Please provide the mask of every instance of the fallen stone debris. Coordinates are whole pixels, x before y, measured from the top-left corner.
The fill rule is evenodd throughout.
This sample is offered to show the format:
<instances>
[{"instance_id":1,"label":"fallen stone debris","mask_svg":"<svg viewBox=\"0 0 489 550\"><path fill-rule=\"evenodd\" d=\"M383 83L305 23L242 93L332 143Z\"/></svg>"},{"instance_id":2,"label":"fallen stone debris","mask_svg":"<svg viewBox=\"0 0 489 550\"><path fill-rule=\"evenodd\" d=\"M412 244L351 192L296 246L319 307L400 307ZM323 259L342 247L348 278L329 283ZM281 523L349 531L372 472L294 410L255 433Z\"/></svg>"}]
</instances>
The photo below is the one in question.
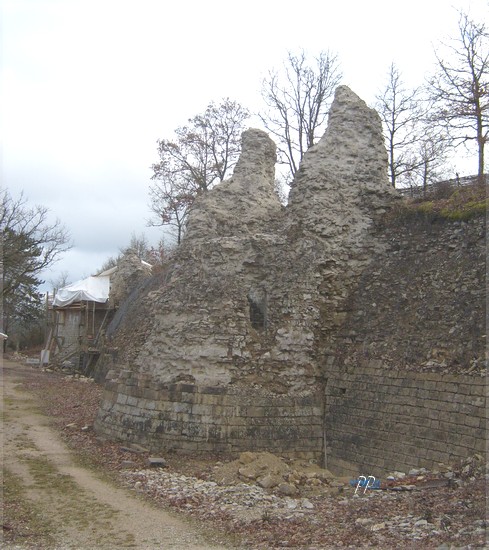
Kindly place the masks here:
<instances>
[{"instance_id":1,"label":"fallen stone debris","mask_svg":"<svg viewBox=\"0 0 489 550\"><path fill-rule=\"evenodd\" d=\"M387 547L406 548L417 541L425 548L477 548L484 543L486 532L486 521L477 505L477 494L472 494L474 487L482 485L480 497L483 501L483 485L487 477L481 455L474 456L455 466L440 464L438 470L413 469L408 472L393 472L380 482L379 490L366 489L355 492L350 479L335 477L329 472L308 461L288 461L267 453L249 453L241 453L239 460L216 464L204 474L205 479L166 470L138 469L122 472L121 476L125 484L157 501L208 521L221 522L243 534L253 548L281 548ZM277 535L283 530L294 531L293 540L271 540L269 536L272 532ZM466 516L465 521L453 512L457 509ZM314 528L314 536L307 531Z\"/></svg>"}]
</instances>

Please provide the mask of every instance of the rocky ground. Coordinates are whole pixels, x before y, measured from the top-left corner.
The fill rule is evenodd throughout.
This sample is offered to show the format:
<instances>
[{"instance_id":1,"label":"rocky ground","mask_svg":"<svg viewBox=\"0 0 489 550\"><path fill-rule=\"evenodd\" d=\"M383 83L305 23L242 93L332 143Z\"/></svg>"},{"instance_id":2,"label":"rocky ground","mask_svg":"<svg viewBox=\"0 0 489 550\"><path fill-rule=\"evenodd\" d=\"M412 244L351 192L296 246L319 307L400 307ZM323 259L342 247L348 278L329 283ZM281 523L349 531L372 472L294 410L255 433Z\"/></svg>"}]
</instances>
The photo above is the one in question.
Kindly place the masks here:
<instances>
[{"instance_id":1,"label":"rocky ground","mask_svg":"<svg viewBox=\"0 0 489 550\"><path fill-rule=\"evenodd\" d=\"M361 548L433 548L437 549L462 548L484 548L486 541L486 482L489 477L481 456L470 457L462 465L440 465L437 471L415 470L406 473L396 472L382 480L378 489L360 489L348 478L336 478L312 462L285 460L268 453L243 453L237 458L221 456L203 456L153 455L141 447L123 445L100 440L93 431L92 426L102 389L87 378L46 371L32 366L32 374L27 383L28 389L42 395L45 409L65 440L84 463L103 471L117 482L163 505L191 516L212 528L234 534L235 547L253 549L285 548L308 549ZM15 513L16 503L6 500L7 540L16 541L16 532L25 528L30 518Z\"/></svg>"}]
</instances>

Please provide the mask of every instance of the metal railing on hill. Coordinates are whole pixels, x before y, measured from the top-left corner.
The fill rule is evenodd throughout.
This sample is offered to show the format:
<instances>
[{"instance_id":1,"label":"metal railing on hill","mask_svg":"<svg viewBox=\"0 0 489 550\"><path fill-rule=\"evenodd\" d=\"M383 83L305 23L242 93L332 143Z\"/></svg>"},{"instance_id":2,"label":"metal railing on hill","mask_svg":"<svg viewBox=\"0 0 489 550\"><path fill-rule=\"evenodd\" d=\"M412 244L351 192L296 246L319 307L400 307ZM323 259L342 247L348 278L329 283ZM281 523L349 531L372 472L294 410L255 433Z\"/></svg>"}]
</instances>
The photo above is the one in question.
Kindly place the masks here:
<instances>
[{"instance_id":1,"label":"metal railing on hill","mask_svg":"<svg viewBox=\"0 0 489 550\"><path fill-rule=\"evenodd\" d=\"M444 191L451 191L457 188L476 184L478 181L478 175L472 175L470 176L458 177L433 183L426 186L426 187L419 186L405 187L396 189L404 196L412 198L421 198L427 195L437 194ZM487 186L489 182L489 177L487 174L483 176L484 178L484 182Z\"/></svg>"}]
</instances>

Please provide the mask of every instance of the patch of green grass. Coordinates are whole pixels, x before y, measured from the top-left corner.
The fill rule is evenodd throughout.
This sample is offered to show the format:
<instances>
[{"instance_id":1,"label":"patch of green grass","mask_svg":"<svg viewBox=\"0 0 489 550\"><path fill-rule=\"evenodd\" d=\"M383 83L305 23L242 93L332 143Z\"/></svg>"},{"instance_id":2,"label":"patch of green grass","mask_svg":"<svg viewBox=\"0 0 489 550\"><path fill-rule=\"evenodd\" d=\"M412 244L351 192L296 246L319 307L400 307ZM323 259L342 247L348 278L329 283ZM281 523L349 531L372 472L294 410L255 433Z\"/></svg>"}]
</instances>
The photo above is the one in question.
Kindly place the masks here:
<instances>
[{"instance_id":1,"label":"patch of green grass","mask_svg":"<svg viewBox=\"0 0 489 550\"><path fill-rule=\"evenodd\" d=\"M489 206L489 198L484 200L476 201L468 201L458 206L454 205L441 209L440 212L441 216L447 219L455 221L465 221L475 217L484 216Z\"/></svg>"},{"instance_id":2,"label":"patch of green grass","mask_svg":"<svg viewBox=\"0 0 489 550\"><path fill-rule=\"evenodd\" d=\"M127 539L133 536L128 532L115 532L112 527L112 521L120 512L110 506L99 502L85 490L77 484L72 476L60 473L49 460L42 457L25 457L24 459L34 480L36 489L43 493L43 501L53 511L61 530L67 526L75 527L79 531L94 529L100 534L100 541L110 541L119 547L127 547Z\"/></svg>"},{"instance_id":3,"label":"patch of green grass","mask_svg":"<svg viewBox=\"0 0 489 550\"><path fill-rule=\"evenodd\" d=\"M24 433L20 433L15 436L15 442L16 446L18 449L27 450L38 450L38 449L32 440Z\"/></svg>"},{"instance_id":4,"label":"patch of green grass","mask_svg":"<svg viewBox=\"0 0 489 550\"><path fill-rule=\"evenodd\" d=\"M31 548L46 548L53 547L54 543L53 533L54 531L53 526L43 517L42 508L39 504L35 503L27 497L21 478L13 473L6 467L3 473L3 527L4 544L10 545L27 543Z\"/></svg>"},{"instance_id":5,"label":"patch of green grass","mask_svg":"<svg viewBox=\"0 0 489 550\"><path fill-rule=\"evenodd\" d=\"M75 492L77 489L77 485L71 477L72 476L60 474L53 464L43 457L26 457L22 460L26 462L33 477L37 485L41 486L45 490L49 492L58 491L67 494L70 492Z\"/></svg>"},{"instance_id":6,"label":"patch of green grass","mask_svg":"<svg viewBox=\"0 0 489 550\"><path fill-rule=\"evenodd\" d=\"M418 199L409 201L398 207L392 214L393 219L423 218L429 220L466 221L475 218L485 216L489 208L489 200L486 187L478 185L473 185L455 189L451 192L446 191L446 195L441 198L434 196L427 196L423 199Z\"/></svg>"}]
</instances>

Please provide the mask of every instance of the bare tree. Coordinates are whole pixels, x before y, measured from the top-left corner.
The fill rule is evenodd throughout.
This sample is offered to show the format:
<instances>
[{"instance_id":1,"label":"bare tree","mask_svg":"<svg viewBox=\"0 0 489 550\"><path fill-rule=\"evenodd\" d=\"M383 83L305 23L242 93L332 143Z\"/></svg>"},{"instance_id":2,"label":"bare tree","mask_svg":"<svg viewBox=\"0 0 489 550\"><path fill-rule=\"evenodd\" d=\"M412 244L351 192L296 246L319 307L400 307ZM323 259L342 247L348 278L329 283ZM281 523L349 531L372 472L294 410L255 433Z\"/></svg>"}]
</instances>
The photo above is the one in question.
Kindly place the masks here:
<instances>
[{"instance_id":1,"label":"bare tree","mask_svg":"<svg viewBox=\"0 0 489 550\"><path fill-rule=\"evenodd\" d=\"M484 23L477 23L469 18L467 14L459 12L459 36L448 44L444 44L447 53L443 54L436 52L438 68L436 74L429 79L430 93L434 106L431 121L445 128L456 145L476 143L478 155L478 176L481 183L484 178L484 153L489 131L489 36Z\"/></svg>"},{"instance_id":2,"label":"bare tree","mask_svg":"<svg viewBox=\"0 0 489 550\"><path fill-rule=\"evenodd\" d=\"M69 285L70 284L68 271L61 271L55 279L50 279L49 281L49 285L50 283L52 289L56 292L57 290Z\"/></svg>"},{"instance_id":3,"label":"bare tree","mask_svg":"<svg viewBox=\"0 0 489 550\"><path fill-rule=\"evenodd\" d=\"M189 212L196 196L201 190L196 186L192 180L182 176L179 171L168 164L163 168L161 162L157 174L152 177L155 183L151 185L149 190L151 210L156 216L150 223L150 225L157 226L169 226L174 228L177 242L177 244L180 244L185 228Z\"/></svg>"},{"instance_id":4,"label":"bare tree","mask_svg":"<svg viewBox=\"0 0 489 550\"><path fill-rule=\"evenodd\" d=\"M416 132L423 115L421 104L421 93L419 88L411 89L406 88L399 70L393 62L389 69L387 84L383 91L376 96L376 108L382 120L388 156L388 165L390 182L394 188L404 179L411 177L414 170L418 167L420 160L413 152L413 148L419 139L420 132Z\"/></svg>"},{"instance_id":5,"label":"bare tree","mask_svg":"<svg viewBox=\"0 0 489 550\"><path fill-rule=\"evenodd\" d=\"M126 246L120 248L121 255L124 255L129 253L133 253L137 255L139 259L146 261L149 253L150 247L148 240L145 234L141 232L138 236L134 231L131 235L130 243Z\"/></svg>"},{"instance_id":6,"label":"bare tree","mask_svg":"<svg viewBox=\"0 0 489 550\"><path fill-rule=\"evenodd\" d=\"M296 54L289 52L284 65L284 72L280 74L276 71L270 71L262 85L262 95L268 109L258 114L266 128L276 139L280 162L288 166L292 180L307 149L316 143L324 131L332 96L342 77L337 56L329 51L324 51L314 58L314 63L309 65L305 51Z\"/></svg>"},{"instance_id":7,"label":"bare tree","mask_svg":"<svg viewBox=\"0 0 489 550\"><path fill-rule=\"evenodd\" d=\"M116 256L111 256L107 258L99 269L95 271L96 276L101 274L101 273L117 266L125 255L130 254L134 254L141 260L151 263L153 258L153 247L151 247L145 234L141 233L138 235L133 231L129 244L119 248L119 254Z\"/></svg>"},{"instance_id":8,"label":"bare tree","mask_svg":"<svg viewBox=\"0 0 489 550\"><path fill-rule=\"evenodd\" d=\"M159 226L169 225L175 227L179 244L183 234L188 214L197 195L208 190L217 182L223 181L231 172L238 160L244 123L249 117L249 111L237 103L226 98L218 105L211 103L204 113L189 120L189 125L177 128L174 141L160 140L158 144L159 163L153 165L153 183L150 187L150 207L155 217L150 221L150 225Z\"/></svg>"},{"instance_id":9,"label":"bare tree","mask_svg":"<svg viewBox=\"0 0 489 550\"><path fill-rule=\"evenodd\" d=\"M426 125L422 125L424 132L414 146L411 157L407 163L413 168L404 174L403 182L411 187L422 187L425 194L429 185L430 185L449 178L449 174L452 169L448 159L448 154L451 149L450 140L442 133L438 130L434 130Z\"/></svg>"},{"instance_id":10,"label":"bare tree","mask_svg":"<svg viewBox=\"0 0 489 550\"><path fill-rule=\"evenodd\" d=\"M147 258L149 262L153 267L153 274L157 270L163 268L167 264L169 260L172 256L174 249L173 245L168 245L162 237L157 244L149 249Z\"/></svg>"}]
</instances>

